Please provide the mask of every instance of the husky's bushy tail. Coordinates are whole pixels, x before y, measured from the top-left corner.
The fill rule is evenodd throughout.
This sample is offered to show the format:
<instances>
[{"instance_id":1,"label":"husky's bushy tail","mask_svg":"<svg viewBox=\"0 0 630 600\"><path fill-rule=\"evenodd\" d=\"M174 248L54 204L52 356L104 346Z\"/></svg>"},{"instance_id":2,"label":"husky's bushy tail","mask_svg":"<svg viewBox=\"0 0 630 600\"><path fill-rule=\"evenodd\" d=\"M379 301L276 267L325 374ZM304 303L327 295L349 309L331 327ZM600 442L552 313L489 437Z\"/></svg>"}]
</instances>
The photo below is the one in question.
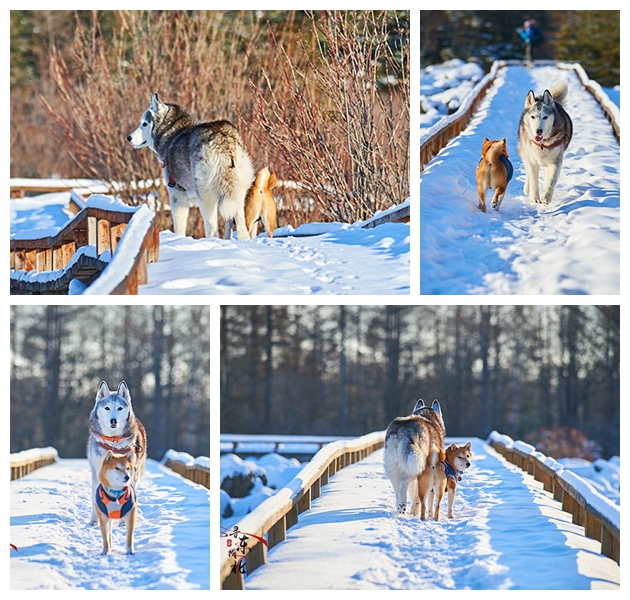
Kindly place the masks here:
<instances>
[{"instance_id":1,"label":"husky's bushy tail","mask_svg":"<svg viewBox=\"0 0 630 600\"><path fill-rule=\"evenodd\" d=\"M556 83L550 92L555 102L559 104L564 107L565 103L568 93L568 85L565 80L561 80Z\"/></svg>"}]
</instances>

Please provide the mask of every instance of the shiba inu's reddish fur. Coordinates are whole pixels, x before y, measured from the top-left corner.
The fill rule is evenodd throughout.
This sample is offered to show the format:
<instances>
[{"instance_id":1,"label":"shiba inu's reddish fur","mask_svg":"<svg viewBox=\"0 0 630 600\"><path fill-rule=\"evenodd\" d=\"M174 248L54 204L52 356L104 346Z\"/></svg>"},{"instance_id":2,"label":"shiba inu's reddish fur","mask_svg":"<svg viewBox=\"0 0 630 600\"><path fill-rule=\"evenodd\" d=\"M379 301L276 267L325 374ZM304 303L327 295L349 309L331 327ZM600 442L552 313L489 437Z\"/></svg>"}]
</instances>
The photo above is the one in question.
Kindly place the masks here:
<instances>
[{"instance_id":1,"label":"shiba inu's reddish fur","mask_svg":"<svg viewBox=\"0 0 630 600\"><path fill-rule=\"evenodd\" d=\"M128 554L134 554L133 538L136 519L137 505L135 494L135 490L131 484L135 461L135 454L131 452L126 454L119 455L108 451L104 459L98 476L100 484L93 500L103 540L103 554L109 554L112 546L112 520L121 518L125 521L126 537L126 548ZM125 514L121 507L123 502L132 502L132 507ZM110 508L110 503L115 505Z\"/></svg>"},{"instance_id":2,"label":"shiba inu's reddish fur","mask_svg":"<svg viewBox=\"0 0 630 600\"><path fill-rule=\"evenodd\" d=\"M488 189L492 189L495 191L492 201L492 208L498 211L502 202L508 183L507 169L500 159L500 154L508 158L506 143L506 137L499 140L489 140L485 137L482 148L482 159L477 168L476 173L476 179L479 201L479 207L485 214L486 210L485 198Z\"/></svg>"}]
</instances>

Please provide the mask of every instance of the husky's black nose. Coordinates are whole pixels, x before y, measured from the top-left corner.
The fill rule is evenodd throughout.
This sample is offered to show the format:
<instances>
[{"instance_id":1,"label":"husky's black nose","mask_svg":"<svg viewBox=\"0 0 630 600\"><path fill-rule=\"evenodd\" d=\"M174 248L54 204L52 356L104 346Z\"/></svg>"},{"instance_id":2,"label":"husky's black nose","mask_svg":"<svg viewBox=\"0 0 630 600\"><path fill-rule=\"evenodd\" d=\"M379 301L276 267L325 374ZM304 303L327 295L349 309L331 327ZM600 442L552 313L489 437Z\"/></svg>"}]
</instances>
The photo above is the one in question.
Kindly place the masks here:
<instances>
[{"instance_id":1,"label":"husky's black nose","mask_svg":"<svg viewBox=\"0 0 630 600\"><path fill-rule=\"evenodd\" d=\"M117 424L117 420L115 419L111 419L110 421L110 425L112 428L116 428Z\"/></svg>"},{"instance_id":2,"label":"husky's black nose","mask_svg":"<svg viewBox=\"0 0 630 600\"><path fill-rule=\"evenodd\" d=\"M127 139L130 143L132 138L131 134L127 136Z\"/></svg>"}]
</instances>

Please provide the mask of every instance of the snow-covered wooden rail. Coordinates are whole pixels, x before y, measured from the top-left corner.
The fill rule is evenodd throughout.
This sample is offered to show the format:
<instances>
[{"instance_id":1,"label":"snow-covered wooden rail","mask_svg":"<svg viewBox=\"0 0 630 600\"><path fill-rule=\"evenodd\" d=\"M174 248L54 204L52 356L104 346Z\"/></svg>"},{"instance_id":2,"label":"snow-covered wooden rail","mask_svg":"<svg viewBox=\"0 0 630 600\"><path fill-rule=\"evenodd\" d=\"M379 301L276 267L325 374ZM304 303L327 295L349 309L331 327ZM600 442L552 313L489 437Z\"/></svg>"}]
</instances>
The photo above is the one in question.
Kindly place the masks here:
<instances>
[{"instance_id":1,"label":"snow-covered wooden rail","mask_svg":"<svg viewBox=\"0 0 630 600\"><path fill-rule=\"evenodd\" d=\"M163 464L187 479L200 484L209 489L210 487L210 462L209 457L202 456L195 458L186 453L178 452L172 450L168 450L165 455L163 460Z\"/></svg>"},{"instance_id":2,"label":"snow-covered wooden rail","mask_svg":"<svg viewBox=\"0 0 630 600\"><path fill-rule=\"evenodd\" d=\"M553 495L554 499L562 503L562 509L572 515L572 523L583 527L586 536L601 542L601 553L620 564L620 532L618 507L611 504L585 481L552 459L536 451L534 447L523 442L514 442L511 438L492 432L489 444L509 461L528 473L543 484L545 490Z\"/></svg>"},{"instance_id":3,"label":"snow-covered wooden rail","mask_svg":"<svg viewBox=\"0 0 630 600\"><path fill-rule=\"evenodd\" d=\"M73 279L78 280L88 287L87 294L137 294L138 286L147 282L147 263L157 261L159 250L159 233L154 213L147 206L131 207L110 197L94 194L88 199L84 208L62 228L50 235L31 237L23 235L13 235L10 244L11 294L66 294Z\"/></svg>"},{"instance_id":4,"label":"snow-covered wooden rail","mask_svg":"<svg viewBox=\"0 0 630 600\"><path fill-rule=\"evenodd\" d=\"M22 477L41 467L54 463L58 458L58 453L56 449L52 447L35 448L11 454L10 461L11 481Z\"/></svg>"},{"instance_id":5,"label":"snow-covered wooden rail","mask_svg":"<svg viewBox=\"0 0 630 600\"><path fill-rule=\"evenodd\" d=\"M494 81L500 69L506 68L510 65L524 65L524 61L495 61L490 71L473 89L463 101L459 109L453 114L443 118L421 135L420 159L422 171L427 163L445 147L452 138L460 134L466 127L472 118L479 104ZM551 61L534 61L534 66L552 64L558 68L575 71L585 89L591 93L600 105L614 132L616 139L620 142L620 111L608 97L597 82L590 80L581 65L574 63L563 63Z\"/></svg>"},{"instance_id":6,"label":"snow-covered wooden rail","mask_svg":"<svg viewBox=\"0 0 630 600\"><path fill-rule=\"evenodd\" d=\"M319 497L321 490L338 471L361 460L384 445L385 432L376 432L353 440L333 442L320 450L294 480L272 497L265 501L238 523L238 531L223 533L223 537L228 538L236 533L241 543L236 554L233 548L224 543L221 544L221 589L244 589L244 580L239 568L241 560L246 563L247 572L250 573L266 562L267 551L286 539L286 531L297 523L300 514L309 509L313 499Z\"/></svg>"}]
</instances>

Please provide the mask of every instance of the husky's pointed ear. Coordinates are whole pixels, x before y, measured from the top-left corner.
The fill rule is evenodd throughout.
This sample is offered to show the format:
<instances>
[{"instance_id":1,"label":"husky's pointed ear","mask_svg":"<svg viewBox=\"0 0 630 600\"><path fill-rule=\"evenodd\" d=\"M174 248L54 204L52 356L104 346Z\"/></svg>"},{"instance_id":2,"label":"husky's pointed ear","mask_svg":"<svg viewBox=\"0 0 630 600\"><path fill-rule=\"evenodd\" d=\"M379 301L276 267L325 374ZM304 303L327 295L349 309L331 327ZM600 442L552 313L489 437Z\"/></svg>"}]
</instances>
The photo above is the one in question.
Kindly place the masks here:
<instances>
[{"instance_id":1,"label":"husky's pointed ear","mask_svg":"<svg viewBox=\"0 0 630 600\"><path fill-rule=\"evenodd\" d=\"M130 394L127 385L124 381L121 381L118 388L117 394L121 396L126 400L129 402L131 402Z\"/></svg>"},{"instance_id":2,"label":"husky's pointed ear","mask_svg":"<svg viewBox=\"0 0 630 600\"><path fill-rule=\"evenodd\" d=\"M425 402L421 399L419 399L416 404L413 410L412 414L416 414L417 410L418 411L425 406L424 403Z\"/></svg>"},{"instance_id":3,"label":"husky's pointed ear","mask_svg":"<svg viewBox=\"0 0 630 600\"><path fill-rule=\"evenodd\" d=\"M104 381L103 380L99 386L96 397L96 401L98 401L110 395L110 391L106 382Z\"/></svg>"},{"instance_id":4,"label":"husky's pointed ear","mask_svg":"<svg viewBox=\"0 0 630 600\"><path fill-rule=\"evenodd\" d=\"M545 90L543 94L543 102L548 105L553 105L554 101L553 97L549 91Z\"/></svg>"},{"instance_id":5,"label":"husky's pointed ear","mask_svg":"<svg viewBox=\"0 0 630 600\"><path fill-rule=\"evenodd\" d=\"M156 111L159 111L164 105L164 104L159 98L157 92L154 92L151 96L151 108Z\"/></svg>"},{"instance_id":6,"label":"husky's pointed ear","mask_svg":"<svg viewBox=\"0 0 630 600\"><path fill-rule=\"evenodd\" d=\"M536 103L535 95L533 91L534 90L530 90L526 98L525 104L525 108L527 108L531 106Z\"/></svg>"},{"instance_id":7,"label":"husky's pointed ear","mask_svg":"<svg viewBox=\"0 0 630 600\"><path fill-rule=\"evenodd\" d=\"M440 417L442 417L442 414L440 405L436 398L433 402L431 408L436 412L437 412Z\"/></svg>"}]
</instances>

